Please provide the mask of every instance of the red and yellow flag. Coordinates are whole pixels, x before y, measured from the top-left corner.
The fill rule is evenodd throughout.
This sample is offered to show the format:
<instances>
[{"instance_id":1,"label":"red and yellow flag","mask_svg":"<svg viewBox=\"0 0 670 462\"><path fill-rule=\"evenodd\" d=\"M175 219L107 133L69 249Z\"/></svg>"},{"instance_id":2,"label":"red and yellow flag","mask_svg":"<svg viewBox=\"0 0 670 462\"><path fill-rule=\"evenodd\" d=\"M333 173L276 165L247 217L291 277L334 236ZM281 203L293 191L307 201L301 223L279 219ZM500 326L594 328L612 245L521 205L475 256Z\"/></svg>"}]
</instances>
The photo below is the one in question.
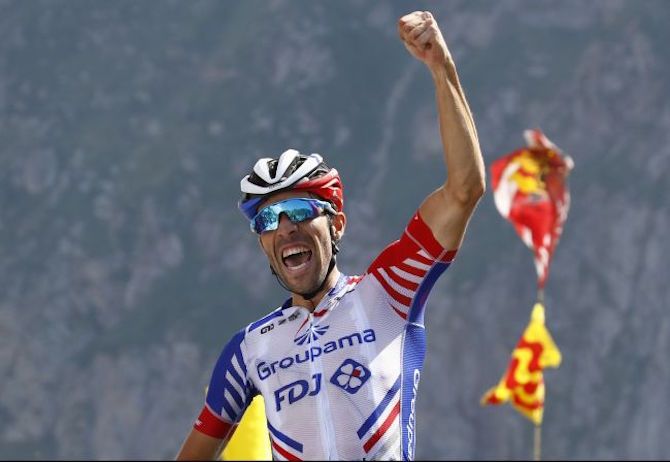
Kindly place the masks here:
<instances>
[{"instance_id":1,"label":"red and yellow flag","mask_svg":"<svg viewBox=\"0 0 670 462\"><path fill-rule=\"evenodd\" d=\"M510 401L515 409L538 425L542 423L544 406L545 390L543 378L543 368L548 367L559 367L561 360L561 354L545 325L544 306L540 303L536 303L532 311L531 319L516 347L512 354L511 360L506 371L498 384L485 393L481 400L482 405L492 404L497 405Z\"/></svg>"},{"instance_id":2,"label":"red and yellow flag","mask_svg":"<svg viewBox=\"0 0 670 462\"><path fill-rule=\"evenodd\" d=\"M492 181L495 203L500 214L510 222L523 242L532 250L537 274L538 288L542 289L547 279L551 258L561 235L570 205L570 196L567 184L567 177L574 164L573 160L565 154L538 129L524 131L527 147L516 150L495 160L491 165Z\"/></svg>"}]
</instances>

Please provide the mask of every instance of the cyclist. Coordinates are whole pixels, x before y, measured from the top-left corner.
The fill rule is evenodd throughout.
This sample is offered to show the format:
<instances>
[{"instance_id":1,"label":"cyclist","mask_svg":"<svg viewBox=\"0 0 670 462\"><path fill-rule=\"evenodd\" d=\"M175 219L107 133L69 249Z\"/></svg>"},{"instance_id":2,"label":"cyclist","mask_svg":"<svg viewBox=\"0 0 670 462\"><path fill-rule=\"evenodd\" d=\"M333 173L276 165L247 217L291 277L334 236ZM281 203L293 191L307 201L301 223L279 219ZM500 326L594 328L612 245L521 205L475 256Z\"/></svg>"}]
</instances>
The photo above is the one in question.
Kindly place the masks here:
<instances>
[{"instance_id":1,"label":"cyclist","mask_svg":"<svg viewBox=\"0 0 670 462\"><path fill-rule=\"evenodd\" d=\"M475 127L453 61L437 24L430 12L416 11L400 18L397 32L411 54L427 65L434 80L440 128L448 176L444 184L424 199L399 239L386 247L362 276L347 276L339 272L335 259L346 224L342 186L338 171L328 166L319 154L303 155L294 150L287 150L277 159L260 159L241 183L242 197L240 204L279 282L292 294L284 304L265 317L239 331L224 348L214 368L205 404L177 457L181 459L213 459L230 438L246 407L257 393L263 395L273 457L282 460L320 459L413 460L415 444L415 401L425 352L424 311L426 298L438 276L449 266L462 242L468 221L485 189L485 173Z\"/></svg>"}]
</instances>

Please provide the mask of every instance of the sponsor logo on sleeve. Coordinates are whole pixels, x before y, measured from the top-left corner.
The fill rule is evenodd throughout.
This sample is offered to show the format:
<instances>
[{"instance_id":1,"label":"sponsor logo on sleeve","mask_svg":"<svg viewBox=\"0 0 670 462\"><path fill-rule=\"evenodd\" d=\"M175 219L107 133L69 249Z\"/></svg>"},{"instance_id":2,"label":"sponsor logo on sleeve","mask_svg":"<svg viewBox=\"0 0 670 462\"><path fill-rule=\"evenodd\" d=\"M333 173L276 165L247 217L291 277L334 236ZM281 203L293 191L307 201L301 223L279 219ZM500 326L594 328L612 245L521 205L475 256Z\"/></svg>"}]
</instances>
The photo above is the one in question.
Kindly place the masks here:
<instances>
[{"instance_id":1,"label":"sponsor logo on sleeve","mask_svg":"<svg viewBox=\"0 0 670 462\"><path fill-rule=\"evenodd\" d=\"M413 375L413 379L412 396L410 404L410 414L408 420L407 426L408 444L408 449L409 459L414 460L415 433L415 422L416 400L419 382L420 380L420 373L419 369L415 369Z\"/></svg>"}]
</instances>

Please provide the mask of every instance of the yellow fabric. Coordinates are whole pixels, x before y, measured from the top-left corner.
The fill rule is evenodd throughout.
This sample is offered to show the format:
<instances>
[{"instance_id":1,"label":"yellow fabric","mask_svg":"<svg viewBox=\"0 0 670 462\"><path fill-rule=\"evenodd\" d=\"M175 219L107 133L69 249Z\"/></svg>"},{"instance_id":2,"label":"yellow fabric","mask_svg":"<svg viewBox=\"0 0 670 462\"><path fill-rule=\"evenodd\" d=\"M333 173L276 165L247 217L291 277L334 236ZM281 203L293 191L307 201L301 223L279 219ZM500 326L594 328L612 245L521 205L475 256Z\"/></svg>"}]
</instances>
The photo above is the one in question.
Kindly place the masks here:
<instances>
[{"instance_id":1,"label":"yellow fabric","mask_svg":"<svg viewBox=\"0 0 670 462\"><path fill-rule=\"evenodd\" d=\"M530 321L512 354L511 360L506 371L497 385L486 392L481 399L481 405L491 404L498 405L509 401L516 410L539 426L542 422L544 406L545 390L542 371L546 367L558 367L561 362L561 354L545 325L545 315L544 306L540 303L536 303L532 311Z\"/></svg>"},{"instance_id":2,"label":"yellow fabric","mask_svg":"<svg viewBox=\"0 0 670 462\"><path fill-rule=\"evenodd\" d=\"M546 165L544 165L528 151L524 150L511 161L519 165L518 170L509 178L516 183L520 191L525 194L546 194L546 185L542 178L543 170L546 170Z\"/></svg>"},{"instance_id":3,"label":"yellow fabric","mask_svg":"<svg viewBox=\"0 0 670 462\"><path fill-rule=\"evenodd\" d=\"M272 460L272 457L265 413L264 401L261 395L257 395L245 412L234 434L221 455L220 460Z\"/></svg>"}]
</instances>

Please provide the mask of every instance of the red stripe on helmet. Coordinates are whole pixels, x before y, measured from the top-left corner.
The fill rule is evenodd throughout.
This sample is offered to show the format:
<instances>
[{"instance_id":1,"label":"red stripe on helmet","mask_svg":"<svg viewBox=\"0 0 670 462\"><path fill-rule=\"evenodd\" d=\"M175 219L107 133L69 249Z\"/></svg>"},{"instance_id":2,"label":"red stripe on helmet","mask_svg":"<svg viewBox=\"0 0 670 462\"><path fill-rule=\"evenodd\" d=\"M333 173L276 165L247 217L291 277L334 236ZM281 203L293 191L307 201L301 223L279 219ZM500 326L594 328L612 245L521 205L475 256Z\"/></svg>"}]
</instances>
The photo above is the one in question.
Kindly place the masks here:
<instances>
[{"instance_id":1,"label":"red stripe on helmet","mask_svg":"<svg viewBox=\"0 0 670 462\"><path fill-rule=\"evenodd\" d=\"M298 190L312 193L325 200L333 203L338 211L343 211L344 201L342 183L338 171L333 168L326 174L313 179L299 182L288 190Z\"/></svg>"}]
</instances>

